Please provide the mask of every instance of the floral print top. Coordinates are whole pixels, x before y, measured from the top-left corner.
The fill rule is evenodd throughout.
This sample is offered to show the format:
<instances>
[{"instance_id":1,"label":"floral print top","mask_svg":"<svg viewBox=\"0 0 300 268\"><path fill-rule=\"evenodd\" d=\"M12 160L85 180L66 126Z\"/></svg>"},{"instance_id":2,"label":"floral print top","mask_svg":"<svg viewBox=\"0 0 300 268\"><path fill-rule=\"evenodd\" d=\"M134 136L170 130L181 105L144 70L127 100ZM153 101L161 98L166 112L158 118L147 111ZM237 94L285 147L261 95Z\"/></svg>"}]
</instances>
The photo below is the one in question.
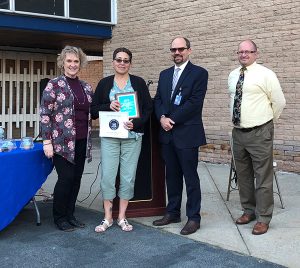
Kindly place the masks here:
<instances>
[{"instance_id":1,"label":"floral print top","mask_svg":"<svg viewBox=\"0 0 300 268\"><path fill-rule=\"evenodd\" d=\"M40 121L41 135L43 140L51 140L53 145L54 153L58 154L65 158L72 163L74 163L76 134L75 121L74 96L70 87L67 82L66 77L62 75L49 81L43 92L40 108ZM87 147L86 156L89 162L91 161L91 149L92 145L91 140L91 117L89 113L88 135L87 140ZM79 80L86 94L88 102L91 103L93 94L92 87L87 83L81 80Z\"/></svg>"}]
</instances>

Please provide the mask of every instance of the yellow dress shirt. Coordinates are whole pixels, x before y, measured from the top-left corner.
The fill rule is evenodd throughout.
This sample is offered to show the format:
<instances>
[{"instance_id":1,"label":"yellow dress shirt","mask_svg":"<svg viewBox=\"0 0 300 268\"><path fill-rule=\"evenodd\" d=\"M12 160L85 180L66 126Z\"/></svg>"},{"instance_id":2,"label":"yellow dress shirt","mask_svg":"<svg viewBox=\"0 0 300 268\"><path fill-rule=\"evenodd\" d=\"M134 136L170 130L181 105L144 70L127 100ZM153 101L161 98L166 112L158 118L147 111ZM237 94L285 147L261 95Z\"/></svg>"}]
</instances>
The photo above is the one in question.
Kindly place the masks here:
<instances>
[{"instance_id":1,"label":"yellow dress shirt","mask_svg":"<svg viewBox=\"0 0 300 268\"><path fill-rule=\"evenodd\" d=\"M249 128L261 125L272 119L277 120L285 107L286 101L276 74L271 70L255 62L252 65L248 66L244 74L244 79L241 108L241 119L240 128ZM231 116L232 118L233 105L237 82L239 78L241 66L230 73L228 79L228 87L230 95L230 106Z\"/></svg>"}]
</instances>

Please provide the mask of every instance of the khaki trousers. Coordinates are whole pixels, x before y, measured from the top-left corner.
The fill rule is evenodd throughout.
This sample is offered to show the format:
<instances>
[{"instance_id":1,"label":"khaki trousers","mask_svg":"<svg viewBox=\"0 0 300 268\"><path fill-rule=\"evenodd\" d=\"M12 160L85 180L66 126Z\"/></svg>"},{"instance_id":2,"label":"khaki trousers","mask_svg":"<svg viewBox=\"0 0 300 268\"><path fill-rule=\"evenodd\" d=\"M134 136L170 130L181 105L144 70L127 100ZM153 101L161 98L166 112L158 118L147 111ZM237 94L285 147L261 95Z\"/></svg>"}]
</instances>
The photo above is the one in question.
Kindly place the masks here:
<instances>
[{"instance_id":1,"label":"khaki trousers","mask_svg":"<svg viewBox=\"0 0 300 268\"><path fill-rule=\"evenodd\" d=\"M233 155L235 162L237 176L238 180L240 199L242 207L245 213L250 214L256 214L257 220L258 222L269 223L271 220L274 206L273 187L273 143L274 129L273 120L263 125L252 129L242 129L234 128L232 132L233 143Z\"/></svg>"}]
</instances>

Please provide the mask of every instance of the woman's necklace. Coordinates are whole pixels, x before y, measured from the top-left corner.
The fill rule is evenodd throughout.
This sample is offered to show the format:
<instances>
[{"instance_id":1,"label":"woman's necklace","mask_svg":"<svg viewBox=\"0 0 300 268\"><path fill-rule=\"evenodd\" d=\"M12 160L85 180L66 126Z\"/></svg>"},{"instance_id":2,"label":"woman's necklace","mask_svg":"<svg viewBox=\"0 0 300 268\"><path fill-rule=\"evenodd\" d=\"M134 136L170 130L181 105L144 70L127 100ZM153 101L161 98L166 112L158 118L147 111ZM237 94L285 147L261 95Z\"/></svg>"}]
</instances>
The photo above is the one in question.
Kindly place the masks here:
<instances>
[{"instance_id":1,"label":"woman's necklace","mask_svg":"<svg viewBox=\"0 0 300 268\"><path fill-rule=\"evenodd\" d=\"M84 105L85 103L86 98L85 94L86 95L81 83L80 82L77 77L73 78L65 75L67 81L68 87L72 92L74 98L75 97L76 99L78 104L80 105ZM83 102L80 102L77 95L75 93L72 87L73 87L78 90L75 91L79 94L79 91L81 91L83 95ZM79 90L79 86L80 88L82 90Z\"/></svg>"},{"instance_id":2,"label":"woman's necklace","mask_svg":"<svg viewBox=\"0 0 300 268\"><path fill-rule=\"evenodd\" d=\"M79 105L81 105L85 104L85 98L86 100L85 93L83 90L82 85L81 87L82 91L81 91L83 94L83 102L80 102L78 98L72 88L71 88L73 95L76 99Z\"/></svg>"}]
</instances>

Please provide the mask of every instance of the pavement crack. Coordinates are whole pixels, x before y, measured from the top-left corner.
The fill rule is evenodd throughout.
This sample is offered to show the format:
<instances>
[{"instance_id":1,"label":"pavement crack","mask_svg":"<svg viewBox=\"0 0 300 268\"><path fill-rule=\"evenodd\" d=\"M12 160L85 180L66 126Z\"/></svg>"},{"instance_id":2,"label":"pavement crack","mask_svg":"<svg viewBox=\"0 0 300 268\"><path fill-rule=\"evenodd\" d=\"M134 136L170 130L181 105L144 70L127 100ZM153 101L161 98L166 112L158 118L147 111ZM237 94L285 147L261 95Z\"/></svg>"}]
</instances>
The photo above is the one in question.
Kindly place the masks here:
<instances>
[{"instance_id":1,"label":"pavement crack","mask_svg":"<svg viewBox=\"0 0 300 268\"><path fill-rule=\"evenodd\" d=\"M204 165L210 177L222 200L225 206L233 221L235 223L234 218L228 206L228 205L224 199L211 173L209 169L206 164L205 162ZM237 225L235 224L237 230L244 244L249 256L252 256L251 252L244 238Z\"/></svg>"}]
</instances>

